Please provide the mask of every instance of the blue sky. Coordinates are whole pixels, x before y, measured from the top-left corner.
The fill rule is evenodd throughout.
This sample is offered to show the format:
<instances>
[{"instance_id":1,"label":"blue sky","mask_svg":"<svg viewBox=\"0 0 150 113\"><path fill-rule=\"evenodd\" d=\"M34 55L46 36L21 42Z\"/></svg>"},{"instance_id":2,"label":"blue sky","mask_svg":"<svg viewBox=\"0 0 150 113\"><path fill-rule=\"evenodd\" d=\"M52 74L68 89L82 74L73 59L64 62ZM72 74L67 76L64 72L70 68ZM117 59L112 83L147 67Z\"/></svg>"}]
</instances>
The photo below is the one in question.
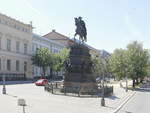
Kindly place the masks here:
<instances>
[{"instance_id":1,"label":"blue sky","mask_svg":"<svg viewBox=\"0 0 150 113\"><path fill-rule=\"evenodd\" d=\"M150 0L0 0L0 13L2 13L17 19L25 23L32 21L35 28L33 31L38 34L43 35L49 32L54 29L58 32L70 37L73 37L75 32L74 17L82 16L84 21L86 22L88 37L87 35L88 40L88 44L98 49L104 49L110 52L117 48L125 48L127 44L135 40L142 42L145 48L150 48L150 31L149 33L150 27Z\"/></svg>"}]
</instances>

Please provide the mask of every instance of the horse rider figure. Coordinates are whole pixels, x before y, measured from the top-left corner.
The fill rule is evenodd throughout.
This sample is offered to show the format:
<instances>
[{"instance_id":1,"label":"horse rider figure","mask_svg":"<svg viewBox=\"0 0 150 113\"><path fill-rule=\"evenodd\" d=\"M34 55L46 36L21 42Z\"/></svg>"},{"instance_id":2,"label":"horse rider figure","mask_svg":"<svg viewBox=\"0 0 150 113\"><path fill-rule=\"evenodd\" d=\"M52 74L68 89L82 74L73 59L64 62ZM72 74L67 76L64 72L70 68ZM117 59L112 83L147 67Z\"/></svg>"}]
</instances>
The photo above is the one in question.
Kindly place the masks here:
<instances>
[{"instance_id":1,"label":"horse rider figure","mask_svg":"<svg viewBox=\"0 0 150 113\"><path fill-rule=\"evenodd\" d=\"M74 36L74 40L77 34L78 36L79 34L79 40L81 40L83 44L84 40L86 42L87 41L87 37L85 36L87 36L87 32L85 23L82 19L82 17L77 17L79 18L75 18L75 22L76 28L75 32L76 32Z\"/></svg>"}]
</instances>

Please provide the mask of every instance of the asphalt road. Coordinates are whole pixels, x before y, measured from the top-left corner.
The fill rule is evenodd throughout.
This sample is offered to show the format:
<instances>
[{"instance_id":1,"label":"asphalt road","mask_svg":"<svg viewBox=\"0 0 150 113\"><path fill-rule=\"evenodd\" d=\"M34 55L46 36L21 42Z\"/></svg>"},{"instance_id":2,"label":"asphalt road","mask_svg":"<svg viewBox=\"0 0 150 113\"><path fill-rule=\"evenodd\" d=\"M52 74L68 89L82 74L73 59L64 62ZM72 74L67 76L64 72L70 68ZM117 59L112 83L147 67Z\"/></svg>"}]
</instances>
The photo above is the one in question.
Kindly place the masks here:
<instances>
[{"instance_id":1,"label":"asphalt road","mask_svg":"<svg viewBox=\"0 0 150 113\"><path fill-rule=\"evenodd\" d=\"M139 88L141 89L137 90L137 93L126 103L118 113L150 113L150 85L146 85L146 86L143 87L145 88Z\"/></svg>"}]
</instances>

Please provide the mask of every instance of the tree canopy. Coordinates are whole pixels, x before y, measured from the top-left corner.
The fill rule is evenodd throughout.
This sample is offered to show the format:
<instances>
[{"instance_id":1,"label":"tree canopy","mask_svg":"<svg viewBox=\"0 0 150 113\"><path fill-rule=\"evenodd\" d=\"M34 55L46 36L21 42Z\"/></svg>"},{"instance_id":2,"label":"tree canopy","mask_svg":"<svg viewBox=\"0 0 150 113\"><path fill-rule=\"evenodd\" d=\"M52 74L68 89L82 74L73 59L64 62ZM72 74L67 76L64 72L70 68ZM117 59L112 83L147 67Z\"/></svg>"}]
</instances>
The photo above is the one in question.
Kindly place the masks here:
<instances>
[{"instance_id":1,"label":"tree canopy","mask_svg":"<svg viewBox=\"0 0 150 113\"><path fill-rule=\"evenodd\" d=\"M44 76L43 74L44 77L45 75L46 67L49 66L49 56L51 56L51 53L48 48L39 48L41 49L37 49L36 53L33 55L31 59L32 59L32 63L37 66L42 67L43 71Z\"/></svg>"},{"instance_id":2,"label":"tree canopy","mask_svg":"<svg viewBox=\"0 0 150 113\"><path fill-rule=\"evenodd\" d=\"M126 51L122 49L116 49L112 55L109 60L110 68L114 75L116 75L116 76L119 80L125 77L127 72L127 64L128 66Z\"/></svg>"},{"instance_id":3,"label":"tree canopy","mask_svg":"<svg viewBox=\"0 0 150 113\"><path fill-rule=\"evenodd\" d=\"M49 67L51 71L49 72L55 71L57 72L62 70L64 67L64 65L63 67L65 61L68 59L69 55L69 49L63 48L65 49L63 49L58 53L53 53L47 48L39 48L41 49L37 49L36 53L33 55L31 59L33 64L37 66L42 68L43 69L43 73L44 75L42 76L45 76L45 74L47 67Z\"/></svg>"},{"instance_id":4,"label":"tree canopy","mask_svg":"<svg viewBox=\"0 0 150 113\"><path fill-rule=\"evenodd\" d=\"M149 70L150 66L150 62L149 59L150 57L149 50L143 48L143 44L136 41L133 42L127 45L127 49L116 49L113 53L109 60L109 65L110 63L111 70L114 75L120 79L124 78L125 77L131 78L133 81L133 88L136 80L137 85L139 82L139 78L142 83L143 78L149 74L148 68Z\"/></svg>"}]
</instances>

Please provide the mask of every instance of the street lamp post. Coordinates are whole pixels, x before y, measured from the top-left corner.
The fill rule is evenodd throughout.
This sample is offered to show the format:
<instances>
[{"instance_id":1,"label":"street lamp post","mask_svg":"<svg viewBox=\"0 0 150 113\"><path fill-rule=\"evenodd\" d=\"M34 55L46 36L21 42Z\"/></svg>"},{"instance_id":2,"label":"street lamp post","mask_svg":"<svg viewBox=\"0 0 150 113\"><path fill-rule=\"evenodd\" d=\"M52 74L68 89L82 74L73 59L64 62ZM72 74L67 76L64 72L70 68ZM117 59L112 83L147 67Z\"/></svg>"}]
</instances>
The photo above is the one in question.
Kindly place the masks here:
<instances>
[{"instance_id":1,"label":"street lamp post","mask_svg":"<svg viewBox=\"0 0 150 113\"><path fill-rule=\"evenodd\" d=\"M101 106L105 106L105 89L104 84L105 74L104 76L106 68L106 63L105 58L103 61L102 59L103 70L102 75L103 73L102 78L102 93Z\"/></svg>"},{"instance_id":2,"label":"street lamp post","mask_svg":"<svg viewBox=\"0 0 150 113\"><path fill-rule=\"evenodd\" d=\"M128 79L127 72L127 68L125 68L126 76L125 75L126 85L126 92L128 92Z\"/></svg>"},{"instance_id":3,"label":"street lamp post","mask_svg":"<svg viewBox=\"0 0 150 113\"><path fill-rule=\"evenodd\" d=\"M6 88L5 84L6 86L5 80L6 82L6 77L4 73L5 73L5 59L3 55L2 57L2 62L3 60L2 64L3 66L3 70L4 72L2 74L2 79L3 83L2 94L6 94Z\"/></svg>"},{"instance_id":4,"label":"street lamp post","mask_svg":"<svg viewBox=\"0 0 150 113\"><path fill-rule=\"evenodd\" d=\"M125 80L126 78L126 92L128 92L128 81L127 74Z\"/></svg>"},{"instance_id":5,"label":"street lamp post","mask_svg":"<svg viewBox=\"0 0 150 113\"><path fill-rule=\"evenodd\" d=\"M102 87L102 97L101 102L101 106L105 106L105 100L104 95L105 97L105 93L104 90L105 92L104 85L104 72L103 74Z\"/></svg>"},{"instance_id":6,"label":"street lamp post","mask_svg":"<svg viewBox=\"0 0 150 113\"><path fill-rule=\"evenodd\" d=\"M3 86L2 93L5 94L6 94L6 90L5 81L5 75L3 73Z\"/></svg>"}]
</instances>

